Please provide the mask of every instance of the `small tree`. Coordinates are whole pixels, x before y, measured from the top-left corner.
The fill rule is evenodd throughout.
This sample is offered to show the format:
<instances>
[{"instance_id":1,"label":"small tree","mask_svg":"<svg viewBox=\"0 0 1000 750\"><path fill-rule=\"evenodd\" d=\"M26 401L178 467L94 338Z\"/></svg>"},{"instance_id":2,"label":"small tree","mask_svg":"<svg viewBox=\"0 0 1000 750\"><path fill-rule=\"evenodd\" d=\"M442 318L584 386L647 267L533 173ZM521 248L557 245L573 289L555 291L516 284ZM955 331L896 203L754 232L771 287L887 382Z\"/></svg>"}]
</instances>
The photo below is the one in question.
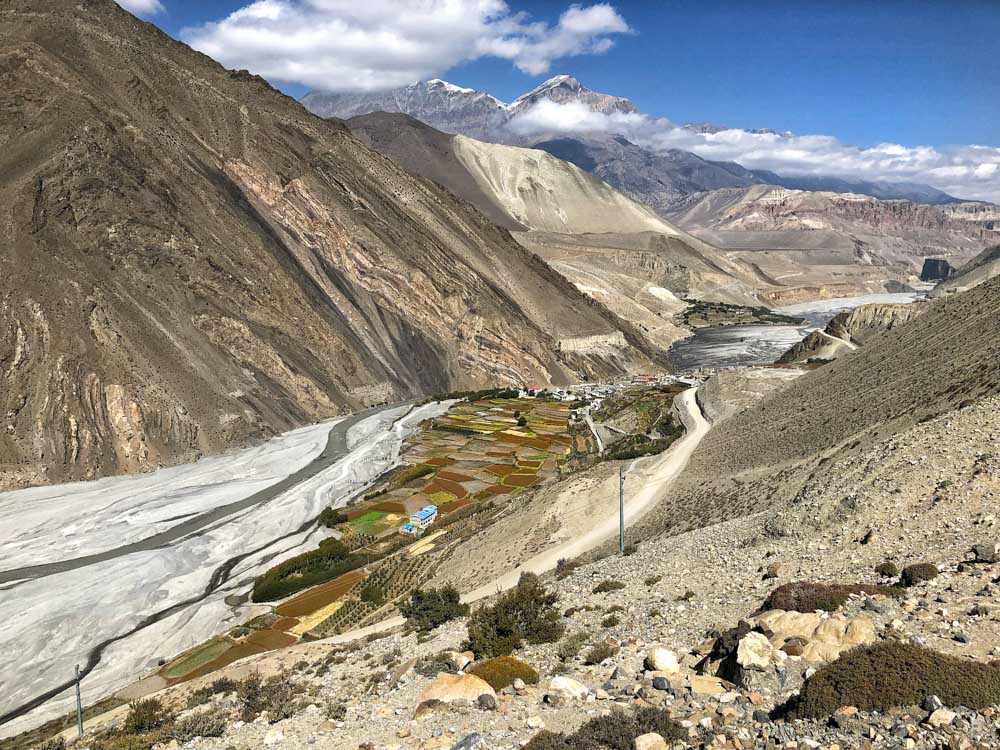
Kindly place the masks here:
<instances>
[{"instance_id":1,"label":"small tree","mask_svg":"<svg viewBox=\"0 0 1000 750\"><path fill-rule=\"evenodd\" d=\"M424 632L432 630L449 621L469 614L469 606L461 603L459 591L453 586L449 585L439 589L416 590L411 594L410 601L400 605L400 612L407 619L408 623L419 631Z\"/></svg>"},{"instance_id":2,"label":"small tree","mask_svg":"<svg viewBox=\"0 0 1000 750\"><path fill-rule=\"evenodd\" d=\"M525 416L520 416L517 421L517 425L520 427L524 427L528 424L527 419Z\"/></svg>"},{"instance_id":3,"label":"small tree","mask_svg":"<svg viewBox=\"0 0 1000 750\"><path fill-rule=\"evenodd\" d=\"M481 607L470 617L468 625L468 647L479 657L492 657L509 655L525 643L538 644L558 641L563 635L564 627L559 621L559 613L555 607L558 596L547 591L537 575L530 573L523 573L516 587L503 595L492 605Z\"/></svg>"},{"instance_id":4,"label":"small tree","mask_svg":"<svg viewBox=\"0 0 1000 750\"><path fill-rule=\"evenodd\" d=\"M328 507L321 512L319 519L319 523L328 528L333 528L348 521L347 515L340 509L336 509L332 507Z\"/></svg>"}]
</instances>

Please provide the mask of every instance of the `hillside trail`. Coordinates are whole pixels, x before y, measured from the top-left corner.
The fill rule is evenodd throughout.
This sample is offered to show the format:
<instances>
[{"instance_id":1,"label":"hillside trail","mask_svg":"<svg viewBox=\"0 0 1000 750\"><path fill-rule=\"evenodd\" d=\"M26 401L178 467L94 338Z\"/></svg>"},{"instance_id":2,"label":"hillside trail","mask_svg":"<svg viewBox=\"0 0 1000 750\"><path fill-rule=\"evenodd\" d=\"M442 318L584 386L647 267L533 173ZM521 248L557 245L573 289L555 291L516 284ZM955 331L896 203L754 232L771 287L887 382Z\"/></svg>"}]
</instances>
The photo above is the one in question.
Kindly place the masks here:
<instances>
[{"instance_id":1,"label":"hillside trail","mask_svg":"<svg viewBox=\"0 0 1000 750\"><path fill-rule=\"evenodd\" d=\"M853 351L858 349L858 346L842 338L833 335L825 331L820 330L821 335L829 339L838 344L846 346L849 350Z\"/></svg>"},{"instance_id":2,"label":"hillside trail","mask_svg":"<svg viewBox=\"0 0 1000 750\"><path fill-rule=\"evenodd\" d=\"M640 459L632 462L626 481L625 526L630 527L662 499L667 488L682 472L694 451L711 428L711 424L704 416L697 402L697 389L692 388L677 396L680 415L686 429L685 435L674 443L664 454L645 464ZM617 535L619 526L619 508L613 497L608 499L605 512L586 533L572 540L549 548L490 582L462 595L463 603L472 603L515 587L523 572L542 574L554 568L560 559L571 559L589 551ZM318 641L330 644L344 643L387 631L405 624L404 618L396 616L370 626ZM629 492L629 484L641 487L636 492Z\"/></svg>"}]
</instances>

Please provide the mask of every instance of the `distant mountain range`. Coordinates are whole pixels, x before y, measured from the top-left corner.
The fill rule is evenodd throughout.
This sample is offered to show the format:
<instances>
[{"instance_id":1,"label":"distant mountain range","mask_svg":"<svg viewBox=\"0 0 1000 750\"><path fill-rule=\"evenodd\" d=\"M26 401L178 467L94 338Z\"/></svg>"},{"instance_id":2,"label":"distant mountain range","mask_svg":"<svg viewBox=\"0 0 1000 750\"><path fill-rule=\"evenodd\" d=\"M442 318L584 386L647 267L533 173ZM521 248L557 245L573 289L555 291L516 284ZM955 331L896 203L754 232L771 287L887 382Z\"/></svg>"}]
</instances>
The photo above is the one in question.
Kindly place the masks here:
<instances>
[{"instance_id":1,"label":"distant mountain range","mask_svg":"<svg viewBox=\"0 0 1000 750\"><path fill-rule=\"evenodd\" d=\"M346 119L378 111L404 113L446 133L460 134L483 141L540 148L595 174L626 195L643 202L661 212L679 199L694 193L755 184L771 184L792 189L861 194L885 200L904 200L931 205L960 204L962 200L926 184L857 181L831 176L790 177L765 170L749 170L736 163L711 162L685 150L654 151L630 142L620 135L597 132L553 132L521 136L510 124L545 100L561 104L579 102L593 112L605 114L640 115L638 108L625 98L592 91L570 75L557 75L508 104L484 91L460 87L437 78L384 92L335 94L312 91L301 100L304 106L320 116ZM699 133L717 133L731 128L704 123L693 123L681 127ZM764 128L745 131L788 136L792 133Z\"/></svg>"}]
</instances>

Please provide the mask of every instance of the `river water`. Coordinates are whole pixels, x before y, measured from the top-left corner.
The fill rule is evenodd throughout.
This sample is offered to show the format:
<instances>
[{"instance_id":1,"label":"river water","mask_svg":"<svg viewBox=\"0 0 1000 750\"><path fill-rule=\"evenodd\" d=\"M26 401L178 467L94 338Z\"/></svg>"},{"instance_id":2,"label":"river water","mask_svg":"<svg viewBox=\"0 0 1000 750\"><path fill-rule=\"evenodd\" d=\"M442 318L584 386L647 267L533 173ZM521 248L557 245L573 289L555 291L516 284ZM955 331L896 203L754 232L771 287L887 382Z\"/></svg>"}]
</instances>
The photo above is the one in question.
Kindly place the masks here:
<instances>
[{"instance_id":1,"label":"river water","mask_svg":"<svg viewBox=\"0 0 1000 750\"><path fill-rule=\"evenodd\" d=\"M802 326L786 325L766 325L720 326L698 329L692 337L677 343L669 351L671 365L680 372L702 368L760 365L772 363L793 345L803 339L810 331L823 327L838 314L868 303L893 304L909 304L923 297L924 293L885 293L814 301L780 308L778 311L791 316L801 317L808 324Z\"/></svg>"}]
</instances>

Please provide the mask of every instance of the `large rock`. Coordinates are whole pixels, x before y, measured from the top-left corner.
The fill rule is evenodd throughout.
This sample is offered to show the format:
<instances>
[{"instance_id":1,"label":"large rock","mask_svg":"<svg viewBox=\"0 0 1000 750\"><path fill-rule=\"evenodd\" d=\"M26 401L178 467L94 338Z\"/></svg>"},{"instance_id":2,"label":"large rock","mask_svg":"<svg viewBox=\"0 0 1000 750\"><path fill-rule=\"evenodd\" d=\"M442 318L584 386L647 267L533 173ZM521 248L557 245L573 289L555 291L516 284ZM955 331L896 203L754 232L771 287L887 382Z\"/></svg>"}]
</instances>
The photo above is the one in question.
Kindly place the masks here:
<instances>
[{"instance_id":1,"label":"large rock","mask_svg":"<svg viewBox=\"0 0 1000 750\"><path fill-rule=\"evenodd\" d=\"M645 666L648 671L653 671L660 672L664 674L677 674L680 670L680 665L677 656L673 651L663 648L657 647L650 650L647 655L645 661Z\"/></svg>"},{"instance_id":2,"label":"large rock","mask_svg":"<svg viewBox=\"0 0 1000 750\"><path fill-rule=\"evenodd\" d=\"M560 675L552 678L547 694L547 698L553 697L559 700L584 700L589 693L589 689L581 683L571 678Z\"/></svg>"},{"instance_id":3,"label":"large rock","mask_svg":"<svg viewBox=\"0 0 1000 750\"><path fill-rule=\"evenodd\" d=\"M751 632L740 641L737 648L737 663L744 669L751 669L763 671L769 668L774 657L775 648L765 635L758 632Z\"/></svg>"},{"instance_id":4,"label":"large rock","mask_svg":"<svg viewBox=\"0 0 1000 750\"><path fill-rule=\"evenodd\" d=\"M643 735L636 737L634 741L634 750L668 750L668 746L665 740L660 734L654 733L648 733Z\"/></svg>"},{"instance_id":5,"label":"large rock","mask_svg":"<svg viewBox=\"0 0 1000 750\"><path fill-rule=\"evenodd\" d=\"M421 694L417 703L422 704L431 701L439 701L443 703L449 703L456 700L463 700L476 703L481 695L487 694L495 698L496 694L493 688L483 680L475 675L467 674L462 675L440 674Z\"/></svg>"},{"instance_id":6,"label":"large rock","mask_svg":"<svg viewBox=\"0 0 1000 750\"><path fill-rule=\"evenodd\" d=\"M998 545L994 543L988 543L986 544L975 544L972 551L975 557L975 561L979 563L986 563L990 564L998 562Z\"/></svg>"},{"instance_id":7,"label":"large rock","mask_svg":"<svg viewBox=\"0 0 1000 750\"><path fill-rule=\"evenodd\" d=\"M782 648L788 640L795 639L803 643L801 658L811 662L826 662L835 660L843 652L860 645L875 642L876 636L874 624L868 618L861 616L849 618L839 614L804 613L779 610L772 610L752 618L751 622L771 632L770 643L776 648Z\"/></svg>"}]
</instances>

